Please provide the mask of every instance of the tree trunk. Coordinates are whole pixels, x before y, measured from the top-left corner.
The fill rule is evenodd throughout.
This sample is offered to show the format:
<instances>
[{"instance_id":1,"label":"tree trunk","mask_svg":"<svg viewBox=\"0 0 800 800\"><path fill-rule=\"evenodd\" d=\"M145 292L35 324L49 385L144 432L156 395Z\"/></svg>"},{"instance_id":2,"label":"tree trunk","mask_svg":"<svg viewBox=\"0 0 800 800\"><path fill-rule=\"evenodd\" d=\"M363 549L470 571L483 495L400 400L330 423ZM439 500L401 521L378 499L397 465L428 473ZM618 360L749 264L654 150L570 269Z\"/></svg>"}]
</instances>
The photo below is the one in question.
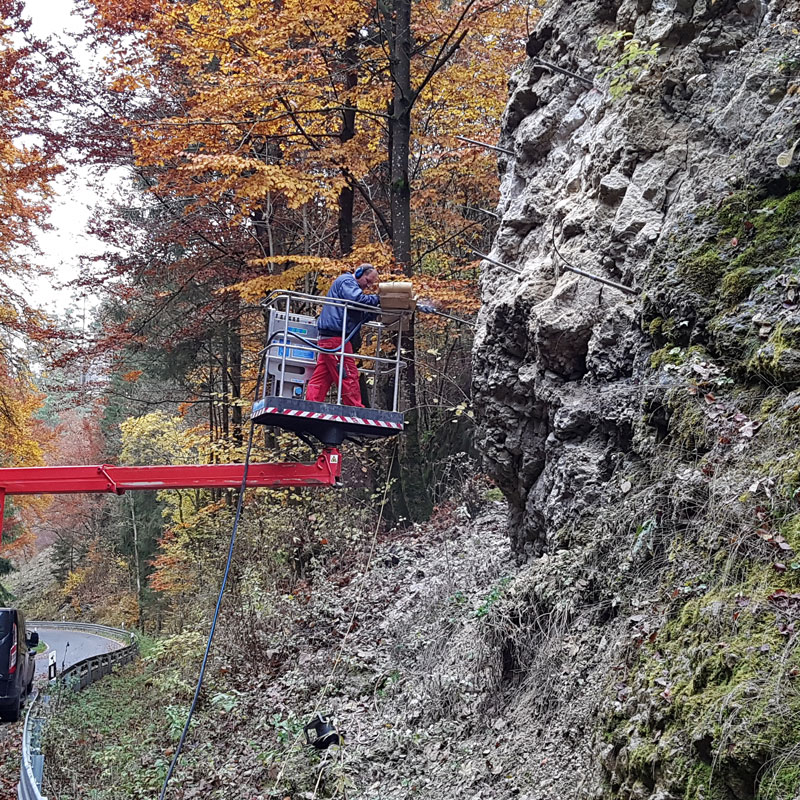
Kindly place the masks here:
<instances>
[{"instance_id":1,"label":"tree trunk","mask_svg":"<svg viewBox=\"0 0 800 800\"><path fill-rule=\"evenodd\" d=\"M243 444L242 422L241 389L242 369L242 352L240 322L239 318L234 318L230 324L229 348L230 352L229 358L230 362L230 378L232 401L231 411L234 443L238 446Z\"/></svg>"},{"instance_id":2,"label":"tree trunk","mask_svg":"<svg viewBox=\"0 0 800 800\"><path fill-rule=\"evenodd\" d=\"M413 96L411 84L411 54L413 45L411 31L411 0L393 0L393 14L390 43L390 48L394 89L392 113L390 119L390 203L393 238L393 252L396 263L407 277L412 276L409 161ZM413 317L405 341L408 354L406 371L408 406L401 455L401 474L400 489L409 518L419 520L427 518L431 511L430 497L425 484L420 436L415 363L415 334Z\"/></svg>"},{"instance_id":3,"label":"tree trunk","mask_svg":"<svg viewBox=\"0 0 800 800\"><path fill-rule=\"evenodd\" d=\"M276 264L270 260L277 255L283 255L283 243L276 233L273 223L276 209L271 194L267 193L263 205L251 211L251 217L256 236L266 257L270 259L268 270L270 274L282 273L286 268L284 264ZM282 158L282 151L280 145L273 141L266 141L262 145L253 147L253 154L265 163L279 163Z\"/></svg>"},{"instance_id":4,"label":"tree trunk","mask_svg":"<svg viewBox=\"0 0 800 800\"><path fill-rule=\"evenodd\" d=\"M412 276L409 165L412 99L411 76L411 56L412 46L411 23L411 0L393 0L392 36L390 42L390 50L394 85L392 114L390 121L391 130L390 175L390 203L393 240L393 252L396 264L402 267L405 276Z\"/></svg>"},{"instance_id":5,"label":"tree trunk","mask_svg":"<svg viewBox=\"0 0 800 800\"><path fill-rule=\"evenodd\" d=\"M131 517L133 533L133 543L136 585L137 609L138 623L140 630L144 630L144 622L142 616L142 606L141 599L142 595L141 584L141 572L139 560L138 529L136 521L134 501L132 492L128 496L130 503Z\"/></svg>"},{"instance_id":6,"label":"tree trunk","mask_svg":"<svg viewBox=\"0 0 800 800\"><path fill-rule=\"evenodd\" d=\"M217 463L218 457L214 445L218 439L220 426L215 402L216 388L213 351L213 342L208 342L209 357L208 374L208 391L210 442L209 450L210 456L210 463ZM212 487L211 492L212 500L217 501L221 497L220 490Z\"/></svg>"},{"instance_id":7,"label":"tree trunk","mask_svg":"<svg viewBox=\"0 0 800 800\"><path fill-rule=\"evenodd\" d=\"M229 403L230 399L229 392L228 342L228 333L227 326L224 326L221 353L221 400L220 409L223 439L227 443L229 435Z\"/></svg>"},{"instance_id":8,"label":"tree trunk","mask_svg":"<svg viewBox=\"0 0 800 800\"><path fill-rule=\"evenodd\" d=\"M341 255L346 257L353 249L353 220L354 192L351 186L347 185L340 190L338 201L338 231ZM348 91L354 89L357 84L357 74L356 65L358 60L355 48L358 39L355 34L350 34L347 39L346 46L342 59L347 69L345 81ZM342 113L342 127L338 138L342 144L352 139L355 135L356 108L348 98L344 103L344 109Z\"/></svg>"}]
</instances>

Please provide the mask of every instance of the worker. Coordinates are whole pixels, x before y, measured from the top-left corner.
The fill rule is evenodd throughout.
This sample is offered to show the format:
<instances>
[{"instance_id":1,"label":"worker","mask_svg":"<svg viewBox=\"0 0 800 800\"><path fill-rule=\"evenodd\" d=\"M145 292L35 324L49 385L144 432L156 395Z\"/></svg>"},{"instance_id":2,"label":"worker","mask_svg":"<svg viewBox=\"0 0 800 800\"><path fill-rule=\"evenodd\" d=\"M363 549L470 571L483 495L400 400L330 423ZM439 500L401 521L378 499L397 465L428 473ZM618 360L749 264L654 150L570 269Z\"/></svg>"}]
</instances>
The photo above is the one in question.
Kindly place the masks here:
<instances>
[{"instance_id":1,"label":"worker","mask_svg":"<svg viewBox=\"0 0 800 800\"><path fill-rule=\"evenodd\" d=\"M372 264L364 263L353 273L342 274L332 284L327 297L378 307L381 303L378 295L364 293L378 284L379 278L377 270ZM340 364L339 353L320 352L316 367L307 385L306 399L315 402L324 402L328 391L332 384L338 385ZM319 347L329 351L341 349L345 307L338 305L325 305L317 322ZM354 358L344 357L341 400L344 406L364 407L361 398L358 370ZM351 355L360 343L360 329L362 324L373 316L369 312L347 308L344 352Z\"/></svg>"}]
</instances>

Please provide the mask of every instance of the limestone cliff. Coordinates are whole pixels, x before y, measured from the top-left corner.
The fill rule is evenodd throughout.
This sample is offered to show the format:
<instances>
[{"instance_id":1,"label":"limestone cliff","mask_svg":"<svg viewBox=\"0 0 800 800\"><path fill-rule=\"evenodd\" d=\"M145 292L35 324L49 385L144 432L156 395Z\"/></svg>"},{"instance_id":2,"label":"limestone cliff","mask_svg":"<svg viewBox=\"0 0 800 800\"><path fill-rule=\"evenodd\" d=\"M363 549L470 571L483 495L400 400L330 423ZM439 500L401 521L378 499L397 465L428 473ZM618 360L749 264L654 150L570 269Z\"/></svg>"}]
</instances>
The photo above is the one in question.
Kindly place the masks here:
<instances>
[{"instance_id":1,"label":"limestone cliff","mask_svg":"<svg viewBox=\"0 0 800 800\"><path fill-rule=\"evenodd\" d=\"M642 314L671 320L681 342L709 341L708 319L721 275L747 244L743 240L697 277L679 259L710 234L700 220L742 188L752 188L755 197L784 192L798 169L777 167L776 156L788 147L798 129L800 96L793 93L800 78L800 39L796 32L800 6L791 2L640 2L552 2L527 43L530 57L513 78L500 144L515 153L499 161L502 174L501 227L491 256L522 270L520 277L491 264L486 267L481 335L477 345L475 386L484 415L483 450L514 510L512 526L522 551L537 553L560 526L602 496L621 456L630 451L632 422L640 412L637 400L650 339L640 328ZM620 100L613 101L600 78L593 87L542 66L534 58L542 58L584 76L594 77L609 58L597 53L596 38L614 31L630 31L637 40L661 45L657 62ZM566 272L554 251L554 238L562 254L575 265L640 288L645 303ZM735 342L722 349L739 351Z\"/></svg>"},{"instance_id":2,"label":"limestone cliff","mask_svg":"<svg viewBox=\"0 0 800 800\"><path fill-rule=\"evenodd\" d=\"M510 503L509 533L522 568L517 608L554 621L575 657L561 662L555 712L539 718L539 735L561 755L544 759L535 772L552 787L530 797L795 798L800 791L798 658L794 618L800 614L799 460L795 452L800 424L800 294L800 154L787 168L776 161L800 134L800 3L795 0L556 0L548 4L527 42L528 58L512 78L502 132L500 228L490 257L511 269L484 262L483 305L475 353L475 388L485 463ZM632 287L631 295L568 271L570 265ZM527 675L541 659L534 645L515 666Z\"/></svg>"}]
</instances>

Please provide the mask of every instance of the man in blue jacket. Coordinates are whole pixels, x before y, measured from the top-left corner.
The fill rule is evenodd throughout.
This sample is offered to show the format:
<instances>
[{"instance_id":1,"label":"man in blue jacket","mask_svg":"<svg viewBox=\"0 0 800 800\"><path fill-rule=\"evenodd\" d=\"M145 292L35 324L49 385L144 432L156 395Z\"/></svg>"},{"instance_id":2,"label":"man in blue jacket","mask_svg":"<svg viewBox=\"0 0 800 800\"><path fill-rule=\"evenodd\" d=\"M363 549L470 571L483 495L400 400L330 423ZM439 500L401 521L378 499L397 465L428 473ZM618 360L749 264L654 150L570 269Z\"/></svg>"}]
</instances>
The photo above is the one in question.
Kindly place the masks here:
<instances>
[{"instance_id":1,"label":"man in blue jacket","mask_svg":"<svg viewBox=\"0 0 800 800\"><path fill-rule=\"evenodd\" d=\"M348 273L340 276L333 282L327 296L331 298L353 301L361 304L378 307L380 303L378 295L364 293L379 283L379 276L375 267L370 264L363 264L352 274ZM338 385L339 373L339 358L337 353L319 352L317 365L307 386L306 399L316 402L323 402L332 383ZM325 305L317 322L318 334L318 345L326 350L336 350L341 348L345 308L337 305ZM344 357L341 404L349 406L363 407L355 357ZM362 324L373 316L370 312L348 308L344 333L345 343L344 352L351 355L354 351L354 343L360 342L359 330Z\"/></svg>"}]
</instances>

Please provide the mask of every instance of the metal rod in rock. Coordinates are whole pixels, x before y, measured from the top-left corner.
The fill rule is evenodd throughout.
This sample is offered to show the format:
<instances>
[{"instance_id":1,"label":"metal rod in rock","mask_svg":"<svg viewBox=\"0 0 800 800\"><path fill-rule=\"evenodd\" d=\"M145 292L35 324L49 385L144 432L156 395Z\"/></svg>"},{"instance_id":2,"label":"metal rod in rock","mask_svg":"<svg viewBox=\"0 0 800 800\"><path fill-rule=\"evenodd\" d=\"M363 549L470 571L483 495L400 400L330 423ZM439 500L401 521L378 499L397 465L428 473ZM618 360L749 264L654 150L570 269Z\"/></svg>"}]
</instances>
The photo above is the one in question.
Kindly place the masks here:
<instances>
[{"instance_id":1,"label":"metal rod in rock","mask_svg":"<svg viewBox=\"0 0 800 800\"><path fill-rule=\"evenodd\" d=\"M638 294L638 291L623 284L593 274L578 268L566 264L562 264L564 270L566 270L598 282L608 285L621 291L631 294Z\"/></svg>"},{"instance_id":2,"label":"metal rod in rock","mask_svg":"<svg viewBox=\"0 0 800 800\"><path fill-rule=\"evenodd\" d=\"M522 270L503 263L496 260L478 251L473 249L471 252L483 259L494 265L508 270L513 272L517 274L521 274Z\"/></svg>"},{"instance_id":3,"label":"metal rod in rock","mask_svg":"<svg viewBox=\"0 0 800 800\"><path fill-rule=\"evenodd\" d=\"M461 208L468 210L478 211L499 219L499 215L497 213L478 207L471 206L460 204L454 204L456 207Z\"/></svg>"},{"instance_id":4,"label":"metal rod in rock","mask_svg":"<svg viewBox=\"0 0 800 800\"><path fill-rule=\"evenodd\" d=\"M436 310L426 313L428 313L451 320L464 325L474 328L476 327L475 323L457 316L449 314Z\"/></svg>"},{"instance_id":5,"label":"metal rod in rock","mask_svg":"<svg viewBox=\"0 0 800 800\"><path fill-rule=\"evenodd\" d=\"M465 142L483 147L492 150L513 156L515 155L514 152L508 149L499 147L458 135L454 137Z\"/></svg>"},{"instance_id":6,"label":"metal rod in rock","mask_svg":"<svg viewBox=\"0 0 800 800\"><path fill-rule=\"evenodd\" d=\"M590 87L594 86L594 81L578 74L565 69L542 59L537 56L533 57L534 62L538 63L544 67L553 71L560 73L578 80Z\"/></svg>"}]
</instances>

